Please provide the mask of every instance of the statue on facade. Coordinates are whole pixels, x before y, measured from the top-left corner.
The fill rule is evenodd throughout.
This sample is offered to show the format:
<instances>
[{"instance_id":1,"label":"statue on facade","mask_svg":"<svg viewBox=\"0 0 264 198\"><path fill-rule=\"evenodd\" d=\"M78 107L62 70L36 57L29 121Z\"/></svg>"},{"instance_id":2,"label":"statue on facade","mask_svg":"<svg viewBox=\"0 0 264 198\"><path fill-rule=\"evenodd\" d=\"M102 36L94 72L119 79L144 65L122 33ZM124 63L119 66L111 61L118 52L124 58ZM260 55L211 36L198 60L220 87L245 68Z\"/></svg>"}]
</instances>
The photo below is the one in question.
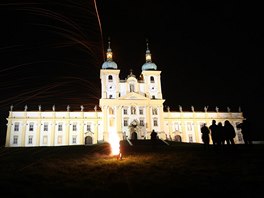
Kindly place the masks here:
<instances>
[{"instance_id":1,"label":"statue on facade","mask_svg":"<svg viewBox=\"0 0 264 198\"><path fill-rule=\"evenodd\" d=\"M70 107L71 106L67 105L67 111L70 111Z\"/></svg>"},{"instance_id":2,"label":"statue on facade","mask_svg":"<svg viewBox=\"0 0 264 198\"><path fill-rule=\"evenodd\" d=\"M82 112L83 112L84 108L84 106L82 104L80 107Z\"/></svg>"},{"instance_id":3,"label":"statue on facade","mask_svg":"<svg viewBox=\"0 0 264 198\"><path fill-rule=\"evenodd\" d=\"M232 110L228 107L227 106L227 111L230 112Z\"/></svg>"},{"instance_id":4,"label":"statue on facade","mask_svg":"<svg viewBox=\"0 0 264 198\"><path fill-rule=\"evenodd\" d=\"M97 109L97 105L95 105L94 110L96 113Z\"/></svg>"},{"instance_id":5,"label":"statue on facade","mask_svg":"<svg viewBox=\"0 0 264 198\"><path fill-rule=\"evenodd\" d=\"M38 110L41 111L41 105L38 105Z\"/></svg>"},{"instance_id":6,"label":"statue on facade","mask_svg":"<svg viewBox=\"0 0 264 198\"><path fill-rule=\"evenodd\" d=\"M216 109L216 112L219 112L219 109L216 105L215 111Z\"/></svg>"},{"instance_id":7,"label":"statue on facade","mask_svg":"<svg viewBox=\"0 0 264 198\"><path fill-rule=\"evenodd\" d=\"M170 112L170 108L171 107L167 106L167 111Z\"/></svg>"},{"instance_id":8,"label":"statue on facade","mask_svg":"<svg viewBox=\"0 0 264 198\"><path fill-rule=\"evenodd\" d=\"M242 111L240 106L239 105L238 111L241 112Z\"/></svg>"},{"instance_id":9,"label":"statue on facade","mask_svg":"<svg viewBox=\"0 0 264 198\"><path fill-rule=\"evenodd\" d=\"M207 112L208 108L208 106L205 106L204 109L205 112Z\"/></svg>"},{"instance_id":10,"label":"statue on facade","mask_svg":"<svg viewBox=\"0 0 264 198\"><path fill-rule=\"evenodd\" d=\"M25 105L24 110L25 111L27 111L27 107L28 109L27 105Z\"/></svg>"},{"instance_id":11,"label":"statue on facade","mask_svg":"<svg viewBox=\"0 0 264 198\"><path fill-rule=\"evenodd\" d=\"M179 105L179 111L182 112L182 107L183 106Z\"/></svg>"},{"instance_id":12,"label":"statue on facade","mask_svg":"<svg viewBox=\"0 0 264 198\"><path fill-rule=\"evenodd\" d=\"M55 111L55 105L53 105L52 108L53 111Z\"/></svg>"},{"instance_id":13,"label":"statue on facade","mask_svg":"<svg viewBox=\"0 0 264 198\"><path fill-rule=\"evenodd\" d=\"M14 110L13 109L13 105L10 106L10 111Z\"/></svg>"},{"instance_id":14,"label":"statue on facade","mask_svg":"<svg viewBox=\"0 0 264 198\"><path fill-rule=\"evenodd\" d=\"M191 106L191 109L193 113L194 111L194 106Z\"/></svg>"}]
</instances>

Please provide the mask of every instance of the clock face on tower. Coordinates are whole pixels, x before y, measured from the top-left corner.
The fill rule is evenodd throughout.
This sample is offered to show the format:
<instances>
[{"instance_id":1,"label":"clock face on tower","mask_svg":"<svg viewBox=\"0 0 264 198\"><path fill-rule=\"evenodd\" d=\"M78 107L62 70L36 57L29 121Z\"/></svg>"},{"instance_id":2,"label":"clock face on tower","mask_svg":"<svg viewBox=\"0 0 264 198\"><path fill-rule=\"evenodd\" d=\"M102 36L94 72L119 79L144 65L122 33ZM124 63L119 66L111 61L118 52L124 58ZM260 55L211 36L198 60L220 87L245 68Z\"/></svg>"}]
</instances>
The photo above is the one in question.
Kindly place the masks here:
<instances>
[{"instance_id":1,"label":"clock face on tower","mask_svg":"<svg viewBox=\"0 0 264 198\"><path fill-rule=\"evenodd\" d=\"M113 84L108 84L107 87L107 91L114 91L115 89L115 85Z\"/></svg>"},{"instance_id":2,"label":"clock face on tower","mask_svg":"<svg viewBox=\"0 0 264 198\"><path fill-rule=\"evenodd\" d=\"M158 89L155 88L157 87L153 85L149 87L149 90L150 92L154 92Z\"/></svg>"}]
</instances>

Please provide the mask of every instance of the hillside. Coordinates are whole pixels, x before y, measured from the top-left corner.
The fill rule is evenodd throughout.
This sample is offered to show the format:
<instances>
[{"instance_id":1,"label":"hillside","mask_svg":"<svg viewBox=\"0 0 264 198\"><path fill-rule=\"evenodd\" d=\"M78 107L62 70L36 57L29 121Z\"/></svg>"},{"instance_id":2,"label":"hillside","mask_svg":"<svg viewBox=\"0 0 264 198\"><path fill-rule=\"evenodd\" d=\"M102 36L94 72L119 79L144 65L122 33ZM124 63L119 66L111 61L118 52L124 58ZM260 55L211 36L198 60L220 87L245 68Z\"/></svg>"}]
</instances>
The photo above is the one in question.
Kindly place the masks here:
<instances>
[{"instance_id":1,"label":"hillside","mask_svg":"<svg viewBox=\"0 0 264 198\"><path fill-rule=\"evenodd\" d=\"M119 159L115 156L109 156L110 148L108 144L101 144L90 146L41 147L29 148L8 148L2 147L0 150L0 191L4 197L13 197L17 196L28 197L60 197L64 196L95 197L101 196L144 197L168 196L172 194L179 195L203 195L203 197L210 197L212 193L224 196L229 195L233 195L245 197L253 197L262 193L262 188L264 180L264 173L263 169L264 161L264 145L260 144L247 147L244 145L237 145L235 150L226 147L224 150L215 151L212 146L207 150L203 150L203 145L199 144L188 144L184 143L168 142L169 145L160 142L153 146L149 140L134 142L134 146L130 146L127 142L121 141L121 149L123 153L122 159Z\"/></svg>"}]
</instances>

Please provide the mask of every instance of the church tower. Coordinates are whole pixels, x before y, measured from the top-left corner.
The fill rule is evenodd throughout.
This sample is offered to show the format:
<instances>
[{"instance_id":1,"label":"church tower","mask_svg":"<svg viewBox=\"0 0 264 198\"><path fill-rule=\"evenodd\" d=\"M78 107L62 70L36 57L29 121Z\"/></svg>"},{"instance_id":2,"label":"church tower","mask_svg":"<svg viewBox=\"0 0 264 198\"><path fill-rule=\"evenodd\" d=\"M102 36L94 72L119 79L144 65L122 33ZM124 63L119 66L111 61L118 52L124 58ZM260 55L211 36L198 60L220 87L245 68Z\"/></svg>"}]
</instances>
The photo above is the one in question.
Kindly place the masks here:
<instances>
[{"instance_id":1,"label":"church tower","mask_svg":"<svg viewBox=\"0 0 264 198\"><path fill-rule=\"evenodd\" d=\"M152 62L151 54L149 49L148 42L147 44L147 48L145 58L146 56L146 63L143 64L142 68L142 72L141 74L144 80L146 88L146 92L149 97L153 99L162 99L162 96L160 76L161 71L158 71L157 68L156 64Z\"/></svg>"},{"instance_id":2,"label":"church tower","mask_svg":"<svg viewBox=\"0 0 264 198\"><path fill-rule=\"evenodd\" d=\"M141 75L144 81L145 93L146 95L150 100L147 110L147 123L150 123L147 129L149 133L150 132L154 129L157 133L158 131L158 136L163 137L165 137L164 130L163 125L164 127L163 114L163 104L165 100L163 99L162 94L160 74L161 74L161 71L157 70L157 66L152 60L151 51L150 53L149 44L147 40L146 47L147 47L145 57L145 61L147 61L143 64L142 69Z\"/></svg>"},{"instance_id":3,"label":"church tower","mask_svg":"<svg viewBox=\"0 0 264 198\"><path fill-rule=\"evenodd\" d=\"M108 47L106 55L107 56L107 60L103 63L102 68L100 72L101 86L102 84L101 91L101 98L104 99L108 99L117 98L118 91L119 75L120 71L121 70L117 69L117 65L113 60L113 54L110 45L110 40L108 43Z\"/></svg>"},{"instance_id":4,"label":"church tower","mask_svg":"<svg viewBox=\"0 0 264 198\"><path fill-rule=\"evenodd\" d=\"M141 139L149 138L151 131L153 130L157 131L159 136L162 136L163 131L163 103L164 101L162 97L160 75L161 71L157 71L157 66L152 61L148 44L147 42L146 59L146 63L143 64L142 68L142 72L139 79L133 74L132 69L125 80L120 80L119 77L120 70L118 69L117 65L113 60L113 54L110 45L110 40L108 43L107 55L107 59L103 64L100 72L101 84L101 98L99 104L102 110L104 131L104 141L109 141L109 138L114 134L118 136L120 140L125 138L134 139L134 138Z\"/></svg>"},{"instance_id":5,"label":"church tower","mask_svg":"<svg viewBox=\"0 0 264 198\"><path fill-rule=\"evenodd\" d=\"M110 134L115 134L117 129L117 120L116 118L118 117L117 108L114 101L119 95L119 75L120 71L117 67L117 65L113 60L113 55L110 44L110 39L108 42L108 47L106 55L107 59L102 65L102 69L100 70L101 88L101 98L99 102L99 106L101 107L103 118L102 116L103 128L103 140L106 141L110 142L109 136L114 136Z\"/></svg>"}]
</instances>

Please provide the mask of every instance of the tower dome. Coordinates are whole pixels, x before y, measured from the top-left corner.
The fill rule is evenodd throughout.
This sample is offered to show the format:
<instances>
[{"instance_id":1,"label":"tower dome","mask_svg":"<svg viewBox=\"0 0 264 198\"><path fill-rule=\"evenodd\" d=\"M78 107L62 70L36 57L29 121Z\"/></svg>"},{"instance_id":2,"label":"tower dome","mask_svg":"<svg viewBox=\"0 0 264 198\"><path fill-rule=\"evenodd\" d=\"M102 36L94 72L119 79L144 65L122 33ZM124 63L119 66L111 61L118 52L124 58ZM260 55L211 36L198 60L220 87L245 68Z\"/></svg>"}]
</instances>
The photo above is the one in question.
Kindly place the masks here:
<instances>
[{"instance_id":1,"label":"tower dome","mask_svg":"<svg viewBox=\"0 0 264 198\"><path fill-rule=\"evenodd\" d=\"M147 62L143 64L142 69L143 70L157 70L157 67L155 63L149 62Z\"/></svg>"},{"instance_id":2,"label":"tower dome","mask_svg":"<svg viewBox=\"0 0 264 198\"><path fill-rule=\"evenodd\" d=\"M102 65L102 69L117 69L117 64L113 61L105 61Z\"/></svg>"}]
</instances>

